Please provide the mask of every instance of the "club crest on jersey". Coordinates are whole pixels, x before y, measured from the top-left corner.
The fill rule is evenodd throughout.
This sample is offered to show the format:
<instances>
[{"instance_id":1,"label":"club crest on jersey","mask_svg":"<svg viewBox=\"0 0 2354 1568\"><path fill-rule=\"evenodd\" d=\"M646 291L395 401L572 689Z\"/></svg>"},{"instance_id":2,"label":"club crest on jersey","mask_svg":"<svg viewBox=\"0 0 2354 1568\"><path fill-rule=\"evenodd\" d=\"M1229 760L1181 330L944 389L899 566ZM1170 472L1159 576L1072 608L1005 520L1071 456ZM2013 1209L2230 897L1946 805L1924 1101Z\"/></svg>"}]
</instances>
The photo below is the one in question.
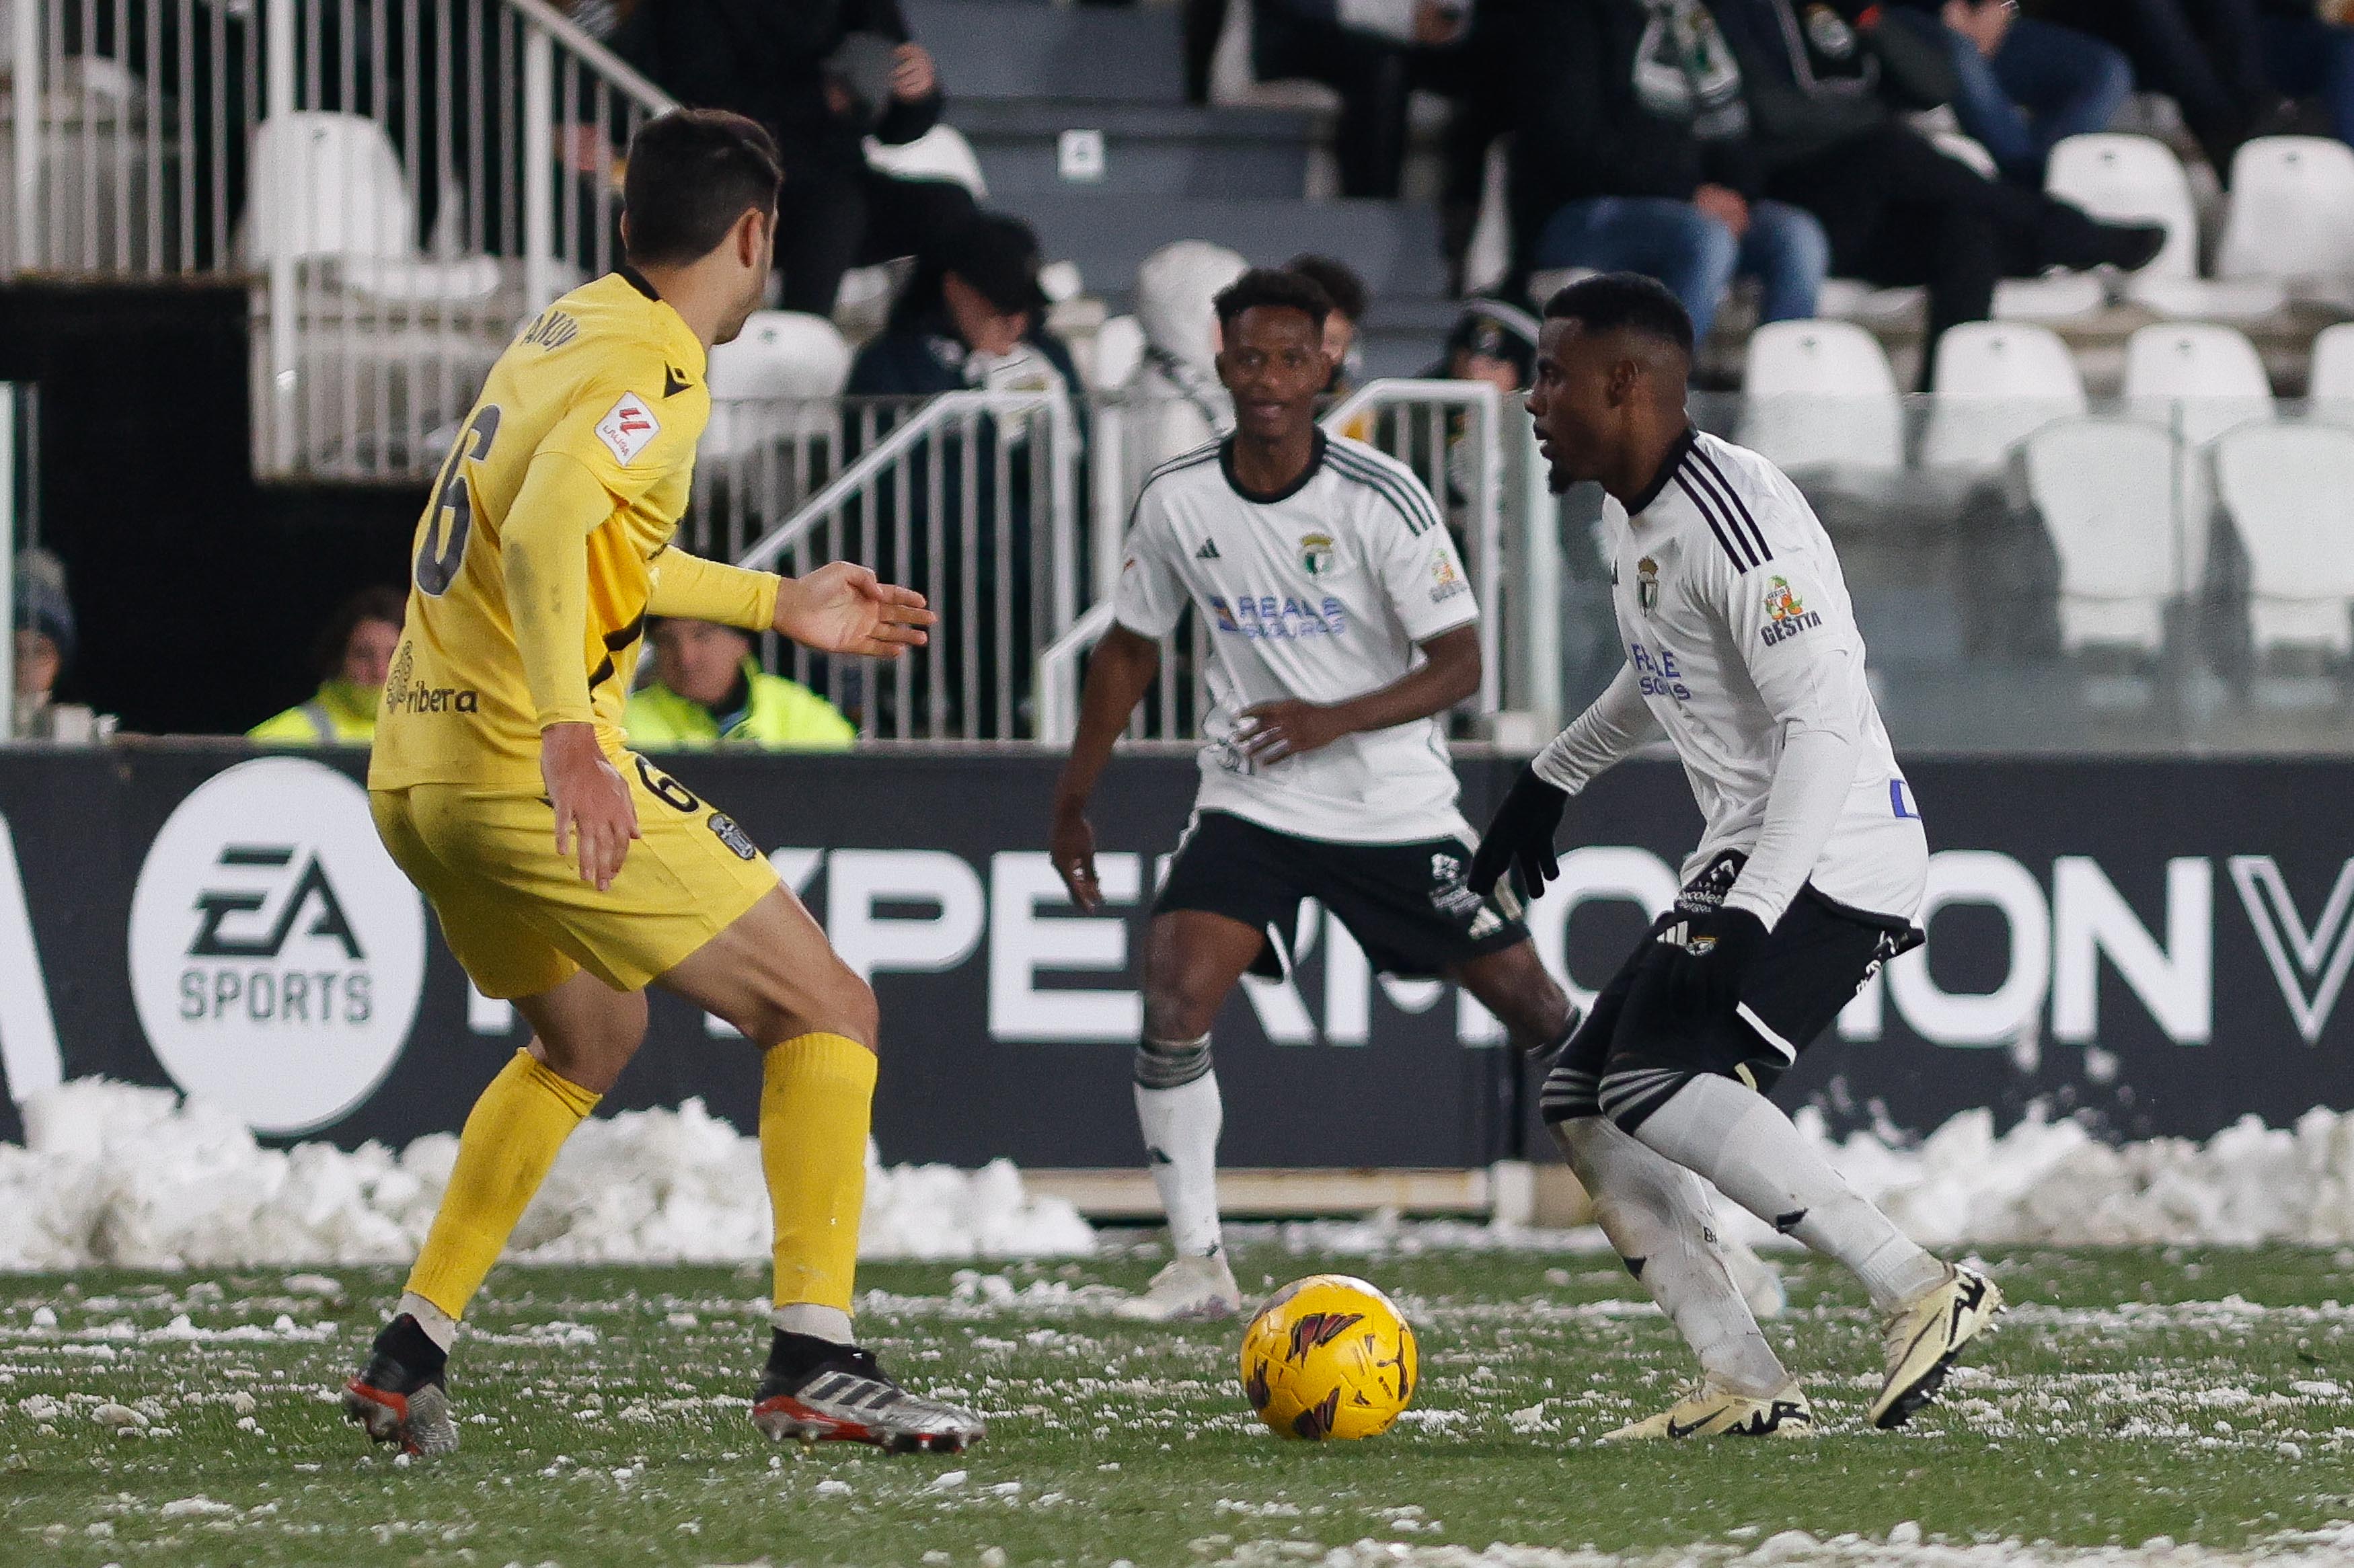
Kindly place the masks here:
<instances>
[{"instance_id":1,"label":"club crest on jersey","mask_svg":"<svg viewBox=\"0 0 2354 1568\"><path fill-rule=\"evenodd\" d=\"M1646 556L1638 563L1637 599L1640 611L1647 615L1655 609L1659 601L1659 588L1658 577L1659 568L1655 559Z\"/></svg>"},{"instance_id":2,"label":"club crest on jersey","mask_svg":"<svg viewBox=\"0 0 2354 1568\"><path fill-rule=\"evenodd\" d=\"M594 433L622 466L629 466L660 432L661 425L644 400L633 392L625 392L605 417L594 426Z\"/></svg>"},{"instance_id":3,"label":"club crest on jersey","mask_svg":"<svg viewBox=\"0 0 2354 1568\"><path fill-rule=\"evenodd\" d=\"M1819 613L1807 610L1784 577L1776 576L1771 578L1765 595L1764 604L1768 619L1762 630L1763 642L1771 646L1820 624Z\"/></svg>"},{"instance_id":4,"label":"club crest on jersey","mask_svg":"<svg viewBox=\"0 0 2354 1568\"><path fill-rule=\"evenodd\" d=\"M1312 533L1301 536L1299 545L1303 569L1311 577L1323 577L1329 574L1333 565L1334 543L1331 535L1320 533Z\"/></svg>"}]
</instances>

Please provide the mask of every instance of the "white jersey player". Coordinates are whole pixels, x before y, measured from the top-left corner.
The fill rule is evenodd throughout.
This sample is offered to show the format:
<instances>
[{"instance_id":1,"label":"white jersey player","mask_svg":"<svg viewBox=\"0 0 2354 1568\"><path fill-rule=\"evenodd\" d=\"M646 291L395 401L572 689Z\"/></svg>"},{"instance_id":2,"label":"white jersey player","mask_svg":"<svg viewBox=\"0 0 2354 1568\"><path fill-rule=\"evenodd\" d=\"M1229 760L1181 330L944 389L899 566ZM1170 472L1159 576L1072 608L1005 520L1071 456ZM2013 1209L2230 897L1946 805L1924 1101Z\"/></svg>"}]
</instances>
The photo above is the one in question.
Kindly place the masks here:
<instances>
[{"instance_id":1,"label":"white jersey player","mask_svg":"<svg viewBox=\"0 0 2354 1568\"><path fill-rule=\"evenodd\" d=\"M1869 1412L1875 1426L1896 1426L1935 1394L1956 1355L2002 1306L1992 1282L1927 1255L1849 1188L1766 1097L1781 1075L1887 959L1914 945L1928 856L1921 820L1865 682L1865 651L1831 543L1799 491L1766 458L1691 429L1685 409L1691 326L1673 295L1651 279L1610 273L1566 288L1547 305L1530 408L1556 488L1593 479L1606 490L1615 613L1628 662L1606 691L1528 768L1501 805L1475 863L1470 886L1491 889L1507 868L1532 897L1555 872L1553 841L1567 798L1660 731L1680 756L1706 825L1678 899L1602 993L1547 1078L1540 1106L1617 1247L1691 1342L1704 1368L1699 1390L1620 1437L1811 1432L1806 1395L1766 1345L1722 1261L1702 1177L1753 1214L1853 1269L1887 1320L1885 1380Z\"/></svg>"},{"instance_id":2,"label":"white jersey player","mask_svg":"<svg viewBox=\"0 0 2354 1568\"><path fill-rule=\"evenodd\" d=\"M1316 898L1348 927L1378 971L1456 979L1497 1015L1525 1050L1546 1051L1564 1040L1577 1016L1510 906L1465 888L1473 837L1459 813L1442 715L1479 686L1476 599L1436 505L1408 469L1368 447L1320 432L1313 406L1331 369L1320 344L1329 302L1314 283L1291 272L1249 271L1218 297L1221 381L1235 398L1235 433L1161 466L1140 493L1115 602L1118 621L1093 654L1071 758L1058 787L1051 853L1076 904L1100 904L1085 804L1159 662L1159 644L1190 605L1209 629L1216 712L1209 720L1196 810L1155 904L1145 959L1143 1036L1135 1063L1136 1099L1152 1171L1170 1219L1174 1259L1130 1314L1157 1319L1231 1315L1241 1298L1221 1244L1214 1171L1223 1110L1209 1053L1212 1019L1246 969L1278 976L1303 899Z\"/></svg>"}]
</instances>

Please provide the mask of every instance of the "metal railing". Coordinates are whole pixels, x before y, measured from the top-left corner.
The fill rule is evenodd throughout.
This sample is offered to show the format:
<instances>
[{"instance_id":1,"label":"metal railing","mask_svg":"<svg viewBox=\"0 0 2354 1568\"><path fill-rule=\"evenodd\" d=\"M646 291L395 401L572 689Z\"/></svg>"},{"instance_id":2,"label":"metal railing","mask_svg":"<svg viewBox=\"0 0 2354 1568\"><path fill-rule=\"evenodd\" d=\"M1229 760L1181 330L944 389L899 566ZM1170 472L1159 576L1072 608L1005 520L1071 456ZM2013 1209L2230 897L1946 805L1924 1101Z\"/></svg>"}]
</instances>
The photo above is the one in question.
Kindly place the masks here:
<instances>
[{"instance_id":1,"label":"metal railing","mask_svg":"<svg viewBox=\"0 0 2354 1568\"><path fill-rule=\"evenodd\" d=\"M718 405L726 450L698 467L696 506L684 531L692 548L797 577L833 559L854 559L928 595L943 618L929 647L888 665L826 659L777 638L767 652L770 667L818 690L857 721L863 737L892 739L1011 739L1034 733L1029 711L1034 658L1076 619L1087 567L1079 492L1079 418L1062 390L972 389L928 398ZM769 517L782 518L745 542ZM746 426L768 434L746 440Z\"/></svg>"},{"instance_id":2,"label":"metal railing","mask_svg":"<svg viewBox=\"0 0 2354 1568\"><path fill-rule=\"evenodd\" d=\"M1504 398L1491 385L1464 381L1384 380L1359 389L1322 418L1326 431L1366 440L1415 470L1454 526L1481 613L1482 684L1471 708L1513 736L1550 734L1561 705L1560 641L1550 607L1560 570L1557 515L1522 421L1510 421L1514 439L1507 442ZM1129 731L1134 738L1186 738L1196 735L1212 705L1206 682L1213 652L1207 630L1190 614L1163 643L1159 675ZM1066 744L1075 733L1084 658L1112 624L1109 581L1098 579L1095 604L1038 657L1036 733L1041 739ZM1094 525L1114 530L1096 556L1117 578L1119 541L1140 473L1114 511L1098 481ZM1508 705L1519 715L1497 725Z\"/></svg>"},{"instance_id":3,"label":"metal railing","mask_svg":"<svg viewBox=\"0 0 2354 1568\"><path fill-rule=\"evenodd\" d=\"M5 7L6 90L0 110L11 198L0 207L0 251L16 274L120 279L202 275L256 284L252 358L257 471L354 480L422 479L517 323L577 281L610 269L616 254L616 158L636 124L673 102L546 0L15 0Z\"/></svg>"}]
</instances>

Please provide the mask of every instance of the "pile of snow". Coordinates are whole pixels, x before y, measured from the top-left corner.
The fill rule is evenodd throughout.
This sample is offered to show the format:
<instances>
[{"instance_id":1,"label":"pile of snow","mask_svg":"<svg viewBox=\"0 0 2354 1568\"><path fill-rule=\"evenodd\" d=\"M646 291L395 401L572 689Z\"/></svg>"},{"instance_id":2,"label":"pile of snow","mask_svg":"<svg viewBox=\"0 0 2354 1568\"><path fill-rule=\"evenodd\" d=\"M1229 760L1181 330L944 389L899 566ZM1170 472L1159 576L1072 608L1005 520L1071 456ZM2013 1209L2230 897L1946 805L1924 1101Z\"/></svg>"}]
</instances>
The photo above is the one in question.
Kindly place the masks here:
<instances>
[{"instance_id":1,"label":"pile of snow","mask_svg":"<svg viewBox=\"0 0 2354 1568\"><path fill-rule=\"evenodd\" d=\"M2029 1119L1999 1137L1987 1110L1963 1112L1915 1147L1902 1148L1865 1133L1834 1144L1810 1111L1798 1118L1850 1181L1925 1246L1970 1243L2040 1243L2054 1245L2341 1243L2354 1241L2354 1115L2316 1107L2287 1129L2268 1128L2252 1116L2206 1139L2160 1139L2118 1145L2104 1144L2074 1120Z\"/></svg>"},{"instance_id":2,"label":"pile of snow","mask_svg":"<svg viewBox=\"0 0 2354 1568\"><path fill-rule=\"evenodd\" d=\"M0 1149L0 1270L63 1270L99 1265L164 1268L407 1262L422 1242L457 1154L454 1134L428 1135L397 1154L373 1142L349 1153L323 1142L264 1150L235 1116L165 1090L87 1078L37 1094L22 1107L27 1144ZM677 1110L638 1111L588 1122L570 1139L516 1233L509 1256L534 1262L733 1262L768 1258L771 1223L757 1144L691 1100ZM881 1167L871 1143L860 1255L868 1258L1003 1258L1089 1254L1094 1232L1066 1200L1027 1195L1016 1168L1002 1160L974 1172L943 1166Z\"/></svg>"},{"instance_id":3,"label":"pile of snow","mask_svg":"<svg viewBox=\"0 0 2354 1568\"><path fill-rule=\"evenodd\" d=\"M1712 1542L1627 1554L1498 1542L1480 1549L1367 1539L1322 1551L1296 1541L1261 1541L1240 1543L1211 1568L2327 1568L2344 1563L2354 1548L2354 1526L2341 1524L2274 1536L2239 1550L2215 1549L2158 1536L2137 1546L2062 1547L2050 1542L1925 1541L1919 1525L1907 1521L1892 1529L1885 1539L1850 1534L1822 1540L1796 1530L1776 1532L1754 1545Z\"/></svg>"}]
</instances>

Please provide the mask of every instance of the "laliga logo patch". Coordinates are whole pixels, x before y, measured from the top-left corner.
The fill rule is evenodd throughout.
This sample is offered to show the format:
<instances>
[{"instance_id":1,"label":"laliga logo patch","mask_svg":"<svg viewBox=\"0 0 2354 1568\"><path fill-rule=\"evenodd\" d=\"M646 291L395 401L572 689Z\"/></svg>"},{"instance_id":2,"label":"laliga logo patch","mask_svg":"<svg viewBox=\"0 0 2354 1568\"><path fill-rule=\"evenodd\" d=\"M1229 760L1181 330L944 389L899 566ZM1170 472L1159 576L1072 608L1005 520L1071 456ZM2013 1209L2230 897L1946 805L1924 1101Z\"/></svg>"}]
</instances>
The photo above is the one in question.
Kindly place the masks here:
<instances>
[{"instance_id":1,"label":"laliga logo patch","mask_svg":"<svg viewBox=\"0 0 2354 1568\"><path fill-rule=\"evenodd\" d=\"M627 467L652 441L663 428L646 403L635 392L625 392L604 418L594 428L594 434L612 453L618 462Z\"/></svg>"},{"instance_id":2,"label":"laliga logo patch","mask_svg":"<svg viewBox=\"0 0 2354 1568\"><path fill-rule=\"evenodd\" d=\"M363 789L346 777L313 760L281 757L248 761L215 776L185 798L153 842L133 894L127 939L134 1007L155 1057L183 1091L233 1109L258 1133L288 1136L334 1123L366 1098L402 1053L419 1001L426 953L421 901L380 846Z\"/></svg>"}]
</instances>

